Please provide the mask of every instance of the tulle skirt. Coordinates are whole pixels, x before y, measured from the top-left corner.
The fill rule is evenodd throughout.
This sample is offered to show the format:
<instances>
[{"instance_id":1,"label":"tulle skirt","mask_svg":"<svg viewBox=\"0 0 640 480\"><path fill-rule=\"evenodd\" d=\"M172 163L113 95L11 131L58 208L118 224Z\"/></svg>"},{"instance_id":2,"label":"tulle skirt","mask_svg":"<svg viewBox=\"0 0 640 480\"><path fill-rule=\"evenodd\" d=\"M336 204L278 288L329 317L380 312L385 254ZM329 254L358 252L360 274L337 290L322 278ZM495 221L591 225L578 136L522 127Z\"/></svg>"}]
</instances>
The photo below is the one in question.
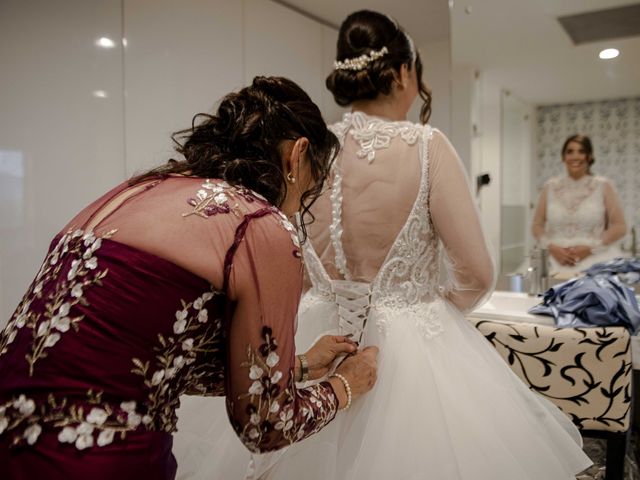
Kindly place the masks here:
<instances>
[{"instance_id":1,"label":"tulle skirt","mask_svg":"<svg viewBox=\"0 0 640 480\"><path fill-rule=\"evenodd\" d=\"M222 401L216 407L210 399L200 399L181 408L181 429L174 442L178 465L178 479L231 479L235 478L337 480L569 480L592 463L582 451L580 433L566 416L552 404L528 389L478 331L453 307L442 300L406 308L371 309L363 340L364 345L376 345L380 347L378 380L373 390L353 403L349 410L342 412L322 431L281 451L251 457L230 430ZM304 351L323 333L338 333L335 305L308 294L301 309L296 343L300 352Z\"/></svg>"}]
</instances>

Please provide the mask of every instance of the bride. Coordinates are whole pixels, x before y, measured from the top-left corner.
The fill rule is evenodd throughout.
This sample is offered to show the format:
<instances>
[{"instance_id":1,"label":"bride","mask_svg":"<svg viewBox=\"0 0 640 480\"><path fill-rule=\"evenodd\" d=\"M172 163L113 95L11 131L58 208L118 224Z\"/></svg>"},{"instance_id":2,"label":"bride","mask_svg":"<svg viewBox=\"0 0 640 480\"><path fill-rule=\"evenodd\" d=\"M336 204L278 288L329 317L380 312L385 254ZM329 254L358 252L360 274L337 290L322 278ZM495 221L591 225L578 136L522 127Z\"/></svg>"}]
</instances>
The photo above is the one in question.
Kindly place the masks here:
<instances>
[{"instance_id":1,"label":"bride","mask_svg":"<svg viewBox=\"0 0 640 480\"><path fill-rule=\"evenodd\" d=\"M484 300L493 286L493 268L463 167L448 139L436 128L406 121L407 112L418 94L424 100L420 119L426 123L430 112L430 94L421 81L422 63L409 36L389 17L372 11L359 11L347 17L340 28L335 67L326 82L339 105L351 105L352 111L332 128L342 143L327 190L314 206L315 223L311 225L304 255L310 286L300 306L296 344L303 350L324 334L350 335L363 346L374 345L380 348L378 382L368 396L355 401L319 434L281 451L250 458L230 435L225 443L213 443L206 439L205 412L178 439L176 450L186 455L179 464L192 463L181 478L244 478L279 479L401 480L405 479L464 480L569 480L592 463L582 451L580 434L567 417L554 406L528 390L463 314ZM225 463L214 466L206 457L208 448L224 452Z\"/></svg>"}]
</instances>

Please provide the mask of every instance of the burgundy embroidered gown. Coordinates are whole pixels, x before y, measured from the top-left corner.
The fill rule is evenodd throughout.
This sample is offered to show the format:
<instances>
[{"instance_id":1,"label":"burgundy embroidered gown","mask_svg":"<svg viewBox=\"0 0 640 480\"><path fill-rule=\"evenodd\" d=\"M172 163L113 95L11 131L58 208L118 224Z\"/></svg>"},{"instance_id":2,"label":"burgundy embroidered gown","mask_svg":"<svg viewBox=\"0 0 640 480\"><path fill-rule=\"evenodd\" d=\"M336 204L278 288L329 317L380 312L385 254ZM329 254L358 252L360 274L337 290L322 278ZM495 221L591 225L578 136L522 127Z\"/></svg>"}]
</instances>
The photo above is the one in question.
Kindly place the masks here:
<instances>
[{"instance_id":1,"label":"burgundy embroidered gown","mask_svg":"<svg viewBox=\"0 0 640 480\"><path fill-rule=\"evenodd\" d=\"M338 403L329 382L298 390L293 383L295 318L302 286L302 265L295 231L284 215L254 192L214 180L172 176L131 187L121 185L85 209L55 237L38 274L0 336L0 479L173 479L177 468L171 449L177 419L175 412L182 394L225 396L230 423L246 447L253 452L270 451L300 440L324 427L335 415Z\"/></svg>"}]
</instances>

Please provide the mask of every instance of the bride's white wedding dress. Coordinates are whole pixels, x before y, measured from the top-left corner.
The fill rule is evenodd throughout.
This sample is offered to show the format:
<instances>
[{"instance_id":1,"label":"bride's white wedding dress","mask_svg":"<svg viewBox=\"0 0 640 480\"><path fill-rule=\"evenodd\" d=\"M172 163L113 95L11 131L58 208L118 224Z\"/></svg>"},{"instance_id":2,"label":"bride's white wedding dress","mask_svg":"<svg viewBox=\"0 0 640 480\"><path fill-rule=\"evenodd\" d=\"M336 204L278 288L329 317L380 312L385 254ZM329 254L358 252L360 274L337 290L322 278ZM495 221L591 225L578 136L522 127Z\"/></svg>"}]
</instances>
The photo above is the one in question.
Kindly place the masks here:
<instances>
[{"instance_id":1,"label":"bride's white wedding dress","mask_svg":"<svg viewBox=\"0 0 640 480\"><path fill-rule=\"evenodd\" d=\"M487 341L462 315L488 295L493 281L492 265L461 163L447 139L438 130L408 122L392 122L358 113L348 114L333 128L342 143L328 190L313 208L316 218L303 254L311 287L301 302L296 343L299 352L305 351L319 336L329 333L352 333L362 344L380 347L378 381L371 392L355 401L349 410L342 412L322 431L281 451L253 457L247 470L249 456L227 427L227 434L220 436L225 417L206 408L197 413L195 403L182 409L181 421L193 423L175 436L180 478L224 479L241 478L283 479L396 480L421 479L456 480L569 480L592 463L582 452L579 432L561 411L531 391L516 377ZM215 431L207 417L216 418ZM209 438L202 437L208 427Z\"/></svg>"},{"instance_id":2,"label":"bride's white wedding dress","mask_svg":"<svg viewBox=\"0 0 640 480\"><path fill-rule=\"evenodd\" d=\"M572 267L560 264L550 255L550 273L565 276L573 276L587 269L594 264L608 261L624 255L617 240L626 234L626 226L623 209L615 188L610 180L601 176L586 175L576 180L565 174L561 176L552 178L546 182L540 196L534 217L532 230L542 247L546 247L550 244L566 247L585 245L591 247L592 253Z\"/></svg>"}]
</instances>

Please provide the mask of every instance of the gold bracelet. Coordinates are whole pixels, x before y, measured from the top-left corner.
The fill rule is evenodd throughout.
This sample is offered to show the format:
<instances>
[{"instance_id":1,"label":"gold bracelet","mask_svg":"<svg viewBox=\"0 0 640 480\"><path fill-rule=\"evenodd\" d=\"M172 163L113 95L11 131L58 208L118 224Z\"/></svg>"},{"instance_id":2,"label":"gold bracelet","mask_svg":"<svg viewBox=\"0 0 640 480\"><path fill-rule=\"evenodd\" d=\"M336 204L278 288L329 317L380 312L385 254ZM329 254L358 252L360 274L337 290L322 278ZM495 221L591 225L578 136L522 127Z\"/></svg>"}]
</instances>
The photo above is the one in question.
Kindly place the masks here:
<instances>
[{"instance_id":1,"label":"gold bracelet","mask_svg":"<svg viewBox=\"0 0 640 480\"><path fill-rule=\"evenodd\" d=\"M301 373L300 378L298 381L304 383L302 382L307 382L309 378L309 373L308 362L306 356L302 354L297 355L297 356L300 362L300 367Z\"/></svg>"},{"instance_id":2,"label":"gold bracelet","mask_svg":"<svg viewBox=\"0 0 640 480\"><path fill-rule=\"evenodd\" d=\"M344 411L348 410L351 405L352 399L352 394L350 386L348 382L344 376L338 373L335 373L330 376L338 378L343 384L347 395L347 402L344 408L340 409Z\"/></svg>"}]
</instances>

